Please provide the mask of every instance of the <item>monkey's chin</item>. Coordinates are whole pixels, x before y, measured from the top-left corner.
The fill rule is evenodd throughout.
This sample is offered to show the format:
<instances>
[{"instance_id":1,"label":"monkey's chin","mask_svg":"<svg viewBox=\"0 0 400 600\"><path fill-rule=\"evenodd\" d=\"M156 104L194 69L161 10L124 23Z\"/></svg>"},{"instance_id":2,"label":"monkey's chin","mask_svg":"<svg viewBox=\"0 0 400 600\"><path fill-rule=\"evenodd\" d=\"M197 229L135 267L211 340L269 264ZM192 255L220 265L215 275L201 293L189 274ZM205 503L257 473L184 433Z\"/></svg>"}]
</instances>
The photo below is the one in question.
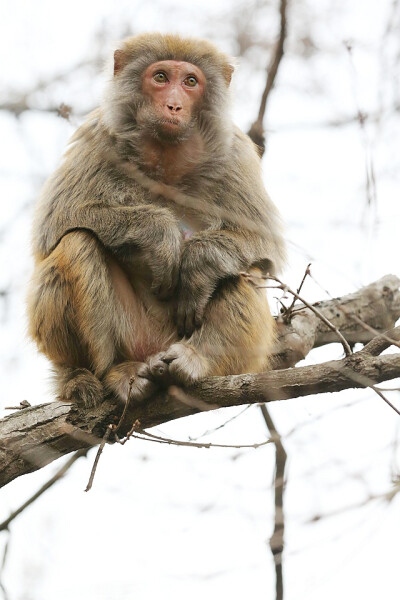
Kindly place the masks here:
<instances>
[{"instance_id":1,"label":"monkey's chin","mask_svg":"<svg viewBox=\"0 0 400 600\"><path fill-rule=\"evenodd\" d=\"M159 141L170 144L178 144L188 139L192 136L194 129L192 125L181 121L163 119L158 121L154 128L155 136Z\"/></svg>"}]
</instances>

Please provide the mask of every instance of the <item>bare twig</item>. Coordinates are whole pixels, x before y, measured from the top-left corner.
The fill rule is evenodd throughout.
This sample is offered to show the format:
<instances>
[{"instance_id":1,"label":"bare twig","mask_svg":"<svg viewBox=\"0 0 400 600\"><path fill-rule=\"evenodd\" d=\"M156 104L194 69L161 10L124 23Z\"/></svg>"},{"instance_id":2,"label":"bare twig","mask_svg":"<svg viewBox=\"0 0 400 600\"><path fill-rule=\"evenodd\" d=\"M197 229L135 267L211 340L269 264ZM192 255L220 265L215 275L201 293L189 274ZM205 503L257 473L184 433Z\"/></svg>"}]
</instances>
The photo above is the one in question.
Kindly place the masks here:
<instances>
[{"instance_id":1,"label":"bare twig","mask_svg":"<svg viewBox=\"0 0 400 600\"><path fill-rule=\"evenodd\" d=\"M13 406L5 407L5 410L22 410L26 408L28 408L32 405L26 400L22 400L18 406Z\"/></svg>"},{"instance_id":2,"label":"bare twig","mask_svg":"<svg viewBox=\"0 0 400 600\"><path fill-rule=\"evenodd\" d=\"M376 182L375 171L372 153L371 145L368 138L366 127L366 115L360 106L357 95L357 90L354 88L354 94L357 113L357 119L360 129L365 152L365 156L366 198L368 207L376 207L377 197ZM353 45L348 41L344 43L349 59L354 81L356 81L356 70L353 59Z\"/></svg>"},{"instance_id":3,"label":"bare twig","mask_svg":"<svg viewBox=\"0 0 400 600\"><path fill-rule=\"evenodd\" d=\"M266 276L260 275L250 275L246 273L242 273L242 275L254 279L258 278L261 280L271 279L279 284L277 288L289 293L299 300L308 308L330 329L335 332L344 349L345 355L349 356L353 353L347 341L338 329L338 328L333 325L316 307L309 303L296 292L290 288L287 284L283 283L280 279L275 276L270 275ZM258 286L261 287L266 287L264 286Z\"/></svg>"},{"instance_id":4,"label":"bare twig","mask_svg":"<svg viewBox=\"0 0 400 600\"><path fill-rule=\"evenodd\" d=\"M371 494L366 498L360 502L359 502L336 509L328 513L321 515L315 515L310 519L305 522L307 524L312 523L316 523L324 519L334 517L342 514L346 512L359 509L365 506L369 503L375 501L384 501L390 503L400 492L400 481L394 482L393 488L383 493L377 494Z\"/></svg>"},{"instance_id":5,"label":"bare twig","mask_svg":"<svg viewBox=\"0 0 400 600\"><path fill-rule=\"evenodd\" d=\"M65 474L76 461L80 458L87 455L89 449L81 449L74 453L72 457L43 485L39 488L40 489L27 500L17 509L12 512L9 517L0 524L0 531L7 530L11 522L25 510L29 506L34 502L45 492L64 476Z\"/></svg>"},{"instance_id":6,"label":"bare twig","mask_svg":"<svg viewBox=\"0 0 400 600\"><path fill-rule=\"evenodd\" d=\"M242 416L245 412L249 410L250 406L251 405L249 405L239 412L239 413L228 419L219 425L211 429L209 429L205 431L201 434L195 437L189 437L190 442L191 441L196 441L219 430L223 428L230 423L235 420Z\"/></svg>"},{"instance_id":7,"label":"bare twig","mask_svg":"<svg viewBox=\"0 0 400 600\"><path fill-rule=\"evenodd\" d=\"M100 457L114 427L113 425L109 424L104 435L101 443L98 449L95 459L87 486L85 489L85 492L89 492L92 487L95 475L100 458Z\"/></svg>"},{"instance_id":8,"label":"bare twig","mask_svg":"<svg viewBox=\"0 0 400 600\"><path fill-rule=\"evenodd\" d=\"M400 410L395 407L385 396L380 389L373 385L371 385L370 388L382 399L399 415L400 415Z\"/></svg>"},{"instance_id":9,"label":"bare twig","mask_svg":"<svg viewBox=\"0 0 400 600\"><path fill-rule=\"evenodd\" d=\"M279 35L271 60L267 69L267 76L266 85L262 95L258 116L256 120L251 126L248 135L259 148L261 157L265 152L265 142L263 122L267 103L271 91L274 85L280 64L284 54L284 46L287 33L287 8L288 0L280 0L280 28Z\"/></svg>"},{"instance_id":10,"label":"bare twig","mask_svg":"<svg viewBox=\"0 0 400 600\"><path fill-rule=\"evenodd\" d=\"M140 436L131 433L132 437L136 437L139 439L148 439L148 441L153 441L173 445L190 447L207 449L214 448L228 448L237 449L250 448L255 449L269 444L273 442L273 440L269 439L262 442L251 444L243 444L237 445L227 444L201 443L189 441L184 441L176 440L156 435L139 428L136 428L136 433L140 434Z\"/></svg>"},{"instance_id":11,"label":"bare twig","mask_svg":"<svg viewBox=\"0 0 400 600\"><path fill-rule=\"evenodd\" d=\"M285 323L289 322L297 297L293 295L293 299L291 305L287 308L284 309L284 314L283 318ZM310 275L310 271L311 263L309 263L305 271L304 275L300 284L297 290L297 294L299 294L303 286L306 279L306 277Z\"/></svg>"},{"instance_id":12,"label":"bare twig","mask_svg":"<svg viewBox=\"0 0 400 600\"><path fill-rule=\"evenodd\" d=\"M0 573L1 578L0 579L0 589L3 595L3 600L8 600L9 596L6 588L2 580L1 580L5 567L8 554L9 544L9 537L8 535L4 548L2 560L1 562Z\"/></svg>"},{"instance_id":13,"label":"bare twig","mask_svg":"<svg viewBox=\"0 0 400 600\"><path fill-rule=\"evenodd\" d=\"M282 561L284 545L284 529L285 525L284 512L285 471L287 456L285 449L282 443L280 434L277 430L268 408L263 404L260 408L275 447L274 497L275 512L274 525L274 531L270 539L270 546L274 561L276 577L276 600L283 600L283 565Z\"/></svg>"},{"instance_id":14,"label":"bare twig","mask_svg":"<svg viewBox=\"0 0 400 600\"><path fill-rule=\"evenodd\" d=\"M127 399L121 416L119 420L117 425L109 424L98 449L89 480L85 492L89 492L92 487L95 475L100 458L100 457L109 438L112 431L118 441L117 431L118 432L123 423L129 407L131 399L132 388L135 378L131 377L129 381L129 389Z\"/></svg>"}]
</instances>

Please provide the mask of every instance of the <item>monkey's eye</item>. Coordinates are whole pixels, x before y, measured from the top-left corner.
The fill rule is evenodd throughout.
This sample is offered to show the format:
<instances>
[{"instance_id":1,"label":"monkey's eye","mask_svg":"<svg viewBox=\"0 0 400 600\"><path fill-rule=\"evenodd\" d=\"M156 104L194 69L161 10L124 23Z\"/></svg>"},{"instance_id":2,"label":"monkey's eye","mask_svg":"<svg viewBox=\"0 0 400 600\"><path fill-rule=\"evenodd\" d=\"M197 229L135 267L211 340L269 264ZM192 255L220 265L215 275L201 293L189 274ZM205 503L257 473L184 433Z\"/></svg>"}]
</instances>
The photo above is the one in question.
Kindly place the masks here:
<instances>
[{"instance_id":1,"label":"monkey's eye","mask_svg":"<svg viewBox=\"0 0 400 600\"><path fill-rule=\"evenodd\" d=\"M186 85L189 87L195 87L197 84L198 83L196 77L192 75L187 77L186 78L184 81L185 85Z\"/></svg>"},{"instance_id":2,"label":"monkey's eye","mask_svg":"<svg viewBox=\"0 0 400 600\"><path fill-rule=\"evenodd\" d=\"M163 72L158 72L153 75L153 79L158 83L165 83L167 80L166 74Z\"/></svg>"}]
</instances>

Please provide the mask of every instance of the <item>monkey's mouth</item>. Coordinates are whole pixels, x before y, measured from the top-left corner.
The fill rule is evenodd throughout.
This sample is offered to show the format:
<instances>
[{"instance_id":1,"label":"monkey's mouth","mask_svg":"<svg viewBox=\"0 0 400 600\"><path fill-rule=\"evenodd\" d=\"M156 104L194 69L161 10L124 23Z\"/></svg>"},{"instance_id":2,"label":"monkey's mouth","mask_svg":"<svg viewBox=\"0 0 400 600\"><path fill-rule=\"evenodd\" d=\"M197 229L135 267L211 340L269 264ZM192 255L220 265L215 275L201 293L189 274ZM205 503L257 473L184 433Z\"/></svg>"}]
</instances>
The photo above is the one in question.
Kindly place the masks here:
<instances>
[{"instance_id":1,"label":"monkey's mouth","mask_svg":"<svg viewBox=\"0 0 400 600\"><path fill-rule=\"evenodd\" d=\"M185 124L179 119L169 119L165 118L160 120L160 125L161 127L172 128L172 129L181 127L181 126Z\"/></svg>"},{"instance_id":2,"label":"monkey's mouth","mask_svg":"<svg viewBox=\"0 0 400 600\"><path fill-rule=\"evenodd\" d=\"M163 118L158 118L153 131L159 140L169 143L179 143L190 137L193 131L193 123L188 123L185 119L179 118Z\"/></svg>"}]
</instances>

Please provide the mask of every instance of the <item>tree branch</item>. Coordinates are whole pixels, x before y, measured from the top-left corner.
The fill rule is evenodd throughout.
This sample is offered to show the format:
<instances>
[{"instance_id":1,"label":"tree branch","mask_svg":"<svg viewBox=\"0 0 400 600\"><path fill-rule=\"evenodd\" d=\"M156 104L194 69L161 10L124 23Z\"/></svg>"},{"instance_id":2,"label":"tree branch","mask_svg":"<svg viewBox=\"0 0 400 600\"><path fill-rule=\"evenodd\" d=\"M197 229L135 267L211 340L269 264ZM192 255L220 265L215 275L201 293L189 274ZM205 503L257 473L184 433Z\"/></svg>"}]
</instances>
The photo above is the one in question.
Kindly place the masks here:
<instances>
[{"instance_id":1,"label":"tree branch","mask_svg":"<svg viewBox=\"0 0 400 600\"><path fill-rule=\"evenodd\" d=\"M311 366L270 372L256 375L252 374L209 378L178 395L166 392L157 396L149 402L132 408L127 415L125 428L138 419L142 428L148 428L179 418L215 408L276 401L322 393L339 391L350 388L364 388L374 384L400 377L400 353L376 357L362 351L344 359ZM122 408L111 402L105 402L95 409L82 413L74 406L58 401L30 408L8 416L0 422L0 487L21 475L39 469L59 457L73 451L98 444L107 426L117 420Z\"/></svg>"},{"instance_id":2,"label":"tree branch","mask_svg":"<svg viewBox=\"0 0 400 600\"><path fill-rule=\"evenodd\" d=\"M400 279L394 275L386 275L379 280L362 288L356 292L348 295L314 304L322 315L341 332L349 344L366 343L373 339L376 335L392 328L400 317ZM274 353L274 368L284 368L293 366L306 357L309 352L314 348L338 341L336 334L316 315L308 308L300 304L296 304L289 323L285 323L286 318L278 321L279 338Z\"/></svg>"},{"instance_id":3,"label":"tree branch","mask_svg":"<svg viewBox=\"0 0 400 600\"><path fill-rule=\"evenodd\" d=\"M208 378L186 390L172 386L146 403L130 406L120 430L122 437L138 419L142 428L149 428L174 419L217 408L290 399L315 394L339 391L350 388L365 388L400 376L400 353L378 356L394 340L400 340L400 327L380 336L362 350L344 359L306 367L285 369L264 373ZM108 425L119 423L123 407L110 400L89 411L80 411L76 405L69 405L59 401L24 409L10 415L0 421L0 487L23 474L35 471L63 455L100 444ZM337 325L350 343L369 340L374 335L351 316L368 319L366 324L375 331L382 331L384 325L392 328L400 314L399 280L393 276L387 276L349 296L317 304L319 310L328 312L330 321ZM281 332L277 360L280 364L291 363L302 358L311 348L333 340L333 333L307 308L302 307L297 312L296 307L289 325L280 324Z\"/></svg>"},{"instance_id":4,"label":"tree branch","mask_svg":"<svg viewBox=\"0 0 400 600\"><path fill-rule=\"evenodd\" d=\"M284 46L287 33L287 6L288 0L280 0L280 29L279 34L270 63L267 69L267 78L265 88L263 92L260 104L259 113L256 121L251 126L248 135L259 148L261 157L264 153L265 149L265 142L263 122L268 99L275 82L279 67L284 54Z\"/></svg>"}]
</instances>

